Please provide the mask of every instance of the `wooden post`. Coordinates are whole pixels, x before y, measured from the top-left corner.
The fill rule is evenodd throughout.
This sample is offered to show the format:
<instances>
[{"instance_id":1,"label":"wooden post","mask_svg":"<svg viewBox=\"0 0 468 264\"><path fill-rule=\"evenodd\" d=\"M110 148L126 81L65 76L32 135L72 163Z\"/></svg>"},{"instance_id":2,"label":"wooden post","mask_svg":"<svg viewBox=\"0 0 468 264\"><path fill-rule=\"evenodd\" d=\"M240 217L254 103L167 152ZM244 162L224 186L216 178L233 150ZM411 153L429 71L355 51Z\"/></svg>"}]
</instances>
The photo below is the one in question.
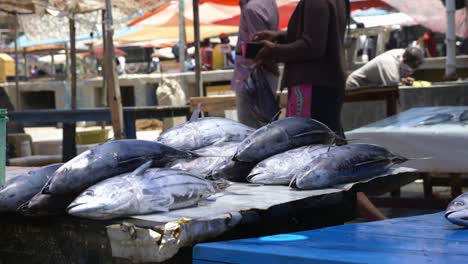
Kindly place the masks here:
<instances>
[{"instance_id":1,"label":"wooden post","mask_svg":"<svg viewBox=\"0 0 468 264\"><path fill-rule=\"evenodd\" d=\"M69 58L69 50L68 45L69 44L65 43L65 57L66 55L65 60L66 60L65 63L65 77L68 81L69 79L69 70L70 66L68 65L70 65Z\"/></svg>"},{"instance_id":2,"label":"wooden post","mask_svg":"<svg viewBox=\"0 0 468 264\"><path fill-rule=\"evenodd\" d=\"M114 136L117 140L125 137L124 133L123 110L122 106L120 88L118 79L116 75L115 62L115 58L113 42L113 28L111 0L106 0L106 41L104 49L105 51L105 57L104 57L107 85L109 100L111 111L112 127L113 125Z\"/></svg>"},{"instance_id":3,"label":"wooden post","mask_svg":"<svg viewBox=\"0 0 468 264\"><path fill-rule=\"evenodd\" d=\"M101 98L101 106L104 107L109 105L107 93L106 80L106 73L104 59L106 57L105 54L106 50L104 48L103 53L103 57L101 58L102 76L103 78ZM106 17L105 10L102 10L101 14L102 16L102 43L103 47L106 47L106 33L105 35L106 29Z\"/></svg>"},{"instance_id":4,"label":"wooden post","mask_svg":"<svg viewBox=\"0 0 468 264\"><path fill-rule=\"evenodd\" d=\"M75 22L74 18L69 18L70 41L71 66L71 109L74 110L76 109L76 93L77 86L76 65L76 33Z\"/></svg>"},{"instance_id":5,"label":"wooden post","mask_svg":"<svg viewBox=\"0 0 468 264\"><path fill-rule=\"evenodd\" d=\"M455 21L455 11L456 13L455 4L455 0L445 0L446 10L446 18L447 22L446 37L446 63L445 74L444 78L447 80L456 80L457 76L456 69L456 41L455 26L456 28Z\"/></svg>"},{"instance_id":6,"label":"wooden post","mask_svg":"<svg viewBox=\"0 0 468 264\"><path fill-rule=\"evenodd\" d=\"M51 60L51 71L52 79L55 79L55 66L54 53L52 52L50 52Z\"/></svg>"},{"instance_id":7,"label":"wooden post","mask_svg":"<svg viewBox=\"0 0 468 264\"><path fill-rule=\"evenodd\" d=\"M193 0L193 18L194 34L195 56L195 60L196 64L195 71L195 86L197 92L198 90L198 96L204 96L201 75L201 68L200 47L200 31L199 10L199 0Z\"/></svg>"},{"instance_id":8,"label":"wooden post","mask_svg":"<svg viewBox=\"0 0 468 264\"><path fill-rule=\"evenodd\" d=\"M26 48L23 48L23 52L24 66L25 77L27 78L29 77L29 73L27 59L27 52Z\"/></svg>"},{"instance_id":9,"label":"wooden post","mask_svg":"<svg viewBox=\"0 0 468 264\"><path fill-rule=\"evenodd\" d=\"M77 86L76 65L76 32L74 16L73 18L69 18L69 32L70 50L70 54L71 58L70 61L71 65L70 70L70 79L69 79L71 86L71 111L76 110L76 90ZM65 162L71 159L77 155L77 151L75 139L76 129L76 123L63 123L63 137L62 156L62 160Z\"/></svg>"},{"instance_id":10,"label":"wooden post","mask_svg":"<svg viewBox=\"0 0 468 264\"><path fill-rule=\"evenodd\" d=\"M18 72L19 70L18 51L18 45L17 41L18 37L17 18L17 14L15 12L14 21L14 35L15 41L14 39L15 59L15 94L16 98L15 102L16 106L15 108L16 110L20 110L21 109L20 104L21 100L20 99L19 80Z\"/></svg>"},{"instance_id":11,"label":"wooden post","mask_svg":"<svg viewBox=\"0 0 468 264\"><path fill-rule=\"evenodd\" d=\"M185 71L186 49L186 40L185 19L185 1L183 0L179 0L179 57L180 71L183 72Z\"/></svg>"}]
</instances>

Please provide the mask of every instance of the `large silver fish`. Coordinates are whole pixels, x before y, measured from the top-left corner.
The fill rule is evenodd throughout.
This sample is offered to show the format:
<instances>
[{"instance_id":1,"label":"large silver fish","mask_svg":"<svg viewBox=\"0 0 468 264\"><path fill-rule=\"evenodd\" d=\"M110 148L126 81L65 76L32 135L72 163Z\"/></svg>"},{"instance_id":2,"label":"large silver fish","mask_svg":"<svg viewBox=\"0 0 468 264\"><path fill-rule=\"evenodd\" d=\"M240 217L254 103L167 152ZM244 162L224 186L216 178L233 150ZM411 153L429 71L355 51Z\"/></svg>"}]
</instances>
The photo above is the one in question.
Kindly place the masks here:
<instances>
[{"instance_id":1,"label":"large silver fish","mask_svg":"<svg viewBox=\"0 0 468 264\"><path fill-rule=\"evenodd\" d=\"M365 144L351 144L340 146L320 155L302 168L302 172L299 172L291 182L292 187L300 189L318 189L330 187L335 185L353 182L368 179L378 175L388 170L392 165L402 163L408 160L404 157L393 154L386 149L377 145Z\"/></svg>"},{"instance_id":2,"label":"large silver fish","mask_svg":"<svg viewBox=\"0 0 468 264\"><path fill-rule=\"evenodd\" d=\"M289 185L296 173L300 171L302 167L307 165L315 158L321 154L325 153L334 148L336 146L320 145L311 145L290 150L283 153L277 154L262 161L255 166L247 177L248 182L259 184L276 185Z\"/></svg>"},{"instance_id":3,"label":"large silver fish","mask_svg":"<svg viewBox=\"0 0 468 264\"><path fill-rule=\"evenodd\" d=\"M172 169L148 169L128 174L114 177L103 181L87 189L70 204L67 209L68 213L75 216L99 220L103 220L133 215L137 215L161 212L197 205L199 201L219 191L217 183L206 180L200 177L185 171Z\"/></svg>"},{"instance_id":4,"label":"large silver fish","mask_svg":"<svg viewBox=\"0 0 468 264\"><path fill-rule=\"evenodd\" d=\"M37 193L41 190L49 178L62 164L54 164L50 165L29 171L27 173L21 174L7 181L4 186L0 190L0 212L15 212L19 206L28 201Z\"/></svg>"},{"instance_id":5,"label":"large silver fish","mask_svg":"<svg viewBox=\"0 0 468 264\"><path fill-rule=\"evenodd\" d=\"M87 188L100 181L111 177L132 171L147 161L152 160L155 166L163 166L172 160L183 158L191 158L193 154L178 150L160 143L156 142L140 140L118 140L104 143L82 153L66 163L55 172L42 191L45 194L63 195L80 193Z\"/></svg>"},{"instance_id":6,"label":"large silver fish","mask_svg":"<svg viewBox=\"0 0 468 264\"><path fill-rule=\"evenodd\" d=\"M458 225L466 227L468 227L468 193L465 193L457 197L452 201L449 204L446 210L445 215L446 219L452 223Z\"/></svg>"},{"instance_id":7,"label":"large silver fish","mask_svg":"<svg viewBox=\"0 0 468 264\"><path fill-rule=\"evenodd\" d=\"M212 145L219 142L225 142L230 141L239 142L246 138L250 134L255 130L238 122L228 119L216 117L208 117L189 121L174 127L162 133L156 141L181 150L193 150Z\"/></svg>"},{"instance_id":8,"label":"large silver fish","mask_svg":"<svg viewBox=\"0 0 468 264\"><path fill-rule=\"evenodd\" d=\"M177 160L173 162L169 165L170 168L183 170L207 177L212 174L214 170L225 164L232 162L232 157L236 151L239 142L222 142L217 144L199 149L194 151L192 151L201 157L199 157L192 159Z\"/></svg>"},{"instance_id":9,"label":"large silver fish","mask_svg":"<svg viewBox=\"0 0 468 264\"><path fill-rule=\"evenodd\" d=\"M234 158L235 160L245 162L258 162L279 153L302 146L316 144L331 144L337 137L334 132L322 123L313 119L298 117L289 117L269 124L257 130L244 140L240 144Z\"/></svg>"}]
</instances>

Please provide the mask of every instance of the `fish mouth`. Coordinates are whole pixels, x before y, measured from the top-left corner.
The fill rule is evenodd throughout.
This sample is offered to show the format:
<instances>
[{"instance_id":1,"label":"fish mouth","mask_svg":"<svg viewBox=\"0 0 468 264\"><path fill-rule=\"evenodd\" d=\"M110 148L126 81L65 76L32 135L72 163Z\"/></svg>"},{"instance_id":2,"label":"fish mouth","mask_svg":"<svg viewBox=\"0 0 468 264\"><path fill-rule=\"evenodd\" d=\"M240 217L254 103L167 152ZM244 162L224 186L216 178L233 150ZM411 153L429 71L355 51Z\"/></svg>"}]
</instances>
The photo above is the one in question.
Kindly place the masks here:
<instances>
[{"instance_id":1,"label":"fish mouth","mask_svg":"<svg viewBox=\"0 0 468 264\"><path fill-rule=\"evenodd\" d=\"M254 174L249 174L246 178L247 181L250 182L250 180L256 176L262 174L260 173L252 173Z\"/></svg>"},{"instance_id":2,"label":"fish mouth","mask_svg":"<svg viewBox=\"0 0 468 264\"><path fill-rule=\"evenodd\" d=\"M67 213L68 212L75 208L85 204L86 203L73 203L69 205L66 209Z\"/></svg>"},{"instance_id":3,"label":"fish mouth","mask_svg":"<svg viewBox=\"0 0 468 264\"><path fill-rule=\"evenodd\" d=\"M468 227L468 215L461 213L463 212L457 211L449 211L445 213L445 218L452 223L458 225L466 227Z\"/></svg>"}]
</instances>

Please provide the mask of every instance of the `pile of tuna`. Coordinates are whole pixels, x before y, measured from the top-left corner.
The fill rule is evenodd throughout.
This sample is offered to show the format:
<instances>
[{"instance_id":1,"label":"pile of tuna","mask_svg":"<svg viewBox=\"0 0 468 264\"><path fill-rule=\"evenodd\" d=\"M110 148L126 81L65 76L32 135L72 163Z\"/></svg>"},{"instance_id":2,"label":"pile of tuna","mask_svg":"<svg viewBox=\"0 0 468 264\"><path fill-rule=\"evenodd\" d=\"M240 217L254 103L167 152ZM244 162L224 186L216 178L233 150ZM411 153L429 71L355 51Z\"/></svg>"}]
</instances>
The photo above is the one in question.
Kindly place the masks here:
<instances>
[{"instance_id":1,"label":"pile of tuna","mask_svg":"<svg viewBox=\"0 0 468 264\"><path fill-rule=\"evenodd\" d=\"M233 181L260 184L283 185L298 189L319 189L370 178L385 172L393 165L406 161L403 157L391 153L382 147L366 144L352 144L337 146L337 142L343 143L343 139L339 137L323 124L315 120L296 117L288 118L271 123L257 130L252 129L232 120L220 118L202 118L194 117L189 121L162 133L156 141L130 140L111 141L97 146L83 153L66 163L47 166L16 177L7 182L0 191L0 213L14 211L29 216L39 216L67 212L71 215L94 219L106 219L161 212L193 206L215 193L222 191Z\"/></svg>"}]
</instances>

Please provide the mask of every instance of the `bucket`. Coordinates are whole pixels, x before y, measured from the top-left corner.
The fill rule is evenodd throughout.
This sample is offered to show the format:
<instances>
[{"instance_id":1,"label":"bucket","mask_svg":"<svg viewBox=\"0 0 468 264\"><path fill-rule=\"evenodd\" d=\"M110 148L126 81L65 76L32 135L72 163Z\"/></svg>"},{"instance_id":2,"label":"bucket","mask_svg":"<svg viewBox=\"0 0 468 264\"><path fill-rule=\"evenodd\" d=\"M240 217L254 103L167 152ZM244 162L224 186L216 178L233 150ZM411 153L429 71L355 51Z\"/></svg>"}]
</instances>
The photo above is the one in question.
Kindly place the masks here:
<instances>
[{"instance_id":1,"label":"bucket","mask_svg":"<svg viewBox=\"0 0 468 264\"><path fill-rule=\"evenodd\" d=\"M0 186L2 186L5 182L6 161L6 123L8 122L7 111L6 109L0 109Z\"/></svg>"}]
</instances>

